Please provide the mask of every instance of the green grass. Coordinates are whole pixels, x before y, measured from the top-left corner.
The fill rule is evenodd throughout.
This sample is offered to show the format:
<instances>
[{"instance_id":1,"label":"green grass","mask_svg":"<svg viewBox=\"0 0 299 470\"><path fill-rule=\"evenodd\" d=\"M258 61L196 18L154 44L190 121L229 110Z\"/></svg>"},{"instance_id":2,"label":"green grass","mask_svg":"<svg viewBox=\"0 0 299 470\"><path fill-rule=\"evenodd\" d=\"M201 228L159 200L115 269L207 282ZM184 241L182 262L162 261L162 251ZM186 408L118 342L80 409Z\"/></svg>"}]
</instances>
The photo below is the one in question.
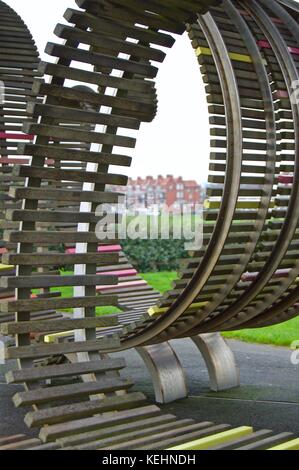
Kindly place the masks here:
<instances>
[{"instance_id":1,"label":"green grass","mask_svg":"<svg viewBox=\"0 0 299 470\"><path fill-rule=\"evenodd\" d=\"M243 330L234 332L226 332L222 334L227 338L238 339L245 342L265 344L270 344L278 346L285 346L290 347L293 341L299 340L299 317L297 317L284 323L269 327L248 330L248 329Z\"/></svg>"},{"instance_id":2,"label":"green grass","mask_svg":"<svg viewBox=\"0 0 299 470\"><path fill-rule=\"evenodd\" d=\"M174 272L161 272L157 273L151 273L141 274L141 275L153 288L162 293L163 293L170 289L173 281L177 278L177 274Z\"/></svg>"},{"instance_id":3,"label":"green grass","mask_svg":"<svg viewBox=\"0 0 299 470\"><path fill-rule=\"evenodd\" d=\"M231 332L226 332L222 335L228 338L238 339L247 342L266 344L270 344L280 346L285 346L289 347L293 341L299 340L299 317L298 317L284 323L269 327L257 329L249 329ZM156 289L162 293L170 289L172 281L174 281L176 277L176 273L172 272L163 272L159 273L150 273L141 275L143 278Z\"/></svg>"},{"instance_id":4,"label":"green grass","mask_svg":"<svg viewBox=\"0 0 299 470\"><path fill-rule=\"evenodd\" d=\"M257 329L249 329L231 332L226 332L222 334L227 338L231 338L240 340L246 342L265 344L270 344L278 346L285 346L290 347L293 341L299 340L299 317L297 317L284 323L269 327ZM161 272L157 273L151 273L141 274L142 277L155 289L162 293L163 293L170 289L174 280L175 280L177 276L175 272ZM109 306L107 307L97 307L97 315L111 314L121 312L115 307ZM71 297L73 294L73 287L64 287L57 289L51 289L56 291L60 291L64 297ZM65 272L61 274L72 274Z\"/></svg>"}]
</instances>

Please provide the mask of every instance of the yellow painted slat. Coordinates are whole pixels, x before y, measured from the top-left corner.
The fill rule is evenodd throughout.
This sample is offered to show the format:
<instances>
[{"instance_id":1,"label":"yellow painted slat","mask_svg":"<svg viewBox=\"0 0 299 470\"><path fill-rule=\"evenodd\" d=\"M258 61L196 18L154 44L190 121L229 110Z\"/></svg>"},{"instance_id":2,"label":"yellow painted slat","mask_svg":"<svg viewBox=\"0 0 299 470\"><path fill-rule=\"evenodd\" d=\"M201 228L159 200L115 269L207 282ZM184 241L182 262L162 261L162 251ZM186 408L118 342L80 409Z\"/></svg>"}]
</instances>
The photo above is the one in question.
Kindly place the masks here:
<instances>
[{"instance_id":1,"label":"yellow painted slat","mask_svg":"<svg viewBox=\"0 0 299 470\"><path fill-rule=\"evenodd\" d=\"M249 55L234 53L230 52L232 53L229 53L229 56L231 60L240 61L238 62L252 63L253 61L251 57ZM203 55L212 56L212 52L210 48L204 47L199 47L196 49L196 53L197 57L201 55ZM267 61L263 59L264 66L265 64L266 66Z\"/></svg>"},{"instance_id":2,"label":"yellow painted slat","mask_svg":"<svg viewBox=\"0 0 299 470\"><path fill-rule=\"evenodd\" d=\"M214 446L240 438L253 432L253 428L244 426L236 428L200 439L196 440L177 446L167 449L168 450L177 450L181 451L196 450L202 450L207 449Z\"/></svg>"},{"instance_id":3,"label":"yellow painted slat","mask_svg":"<svg viewBox=\"0 0 299 470\"><path fill-rule=\"evenodd\" d=\"M63 331L58 333L54 333L47 335L44 336L44 342L47 343L52 343L62 338L62 339L68 337L73 337L75 333L75 330L70 330L72 331ZM108 330L111 327L98 327L100 328L96 328L96 332Z\"/></svg>"},{"instance_id":4,"label":"yellow painted slat","mask_svg":"<svg viewBox=\"0 0 299 470\"><path fill-rule=\"evenodd\" d=\"M148 314L151 316L158 315L165 313L169 310L169 307L162 308L156 307L152 307L148 310ZM191 305L190 306L187 310L188 311L196 310L202 308L206 306L208 302L198 302L200 303L195 303Z\"/></svg>"},{"instance_id":5,"label":"yellow painted slat","mask_svg":"<svg viewBox=\"0 0 299 470\"><path fill-rule=\"evenodd\" d=\"M201 47L199 46L196 50L196 52L195 50L197 56L204 55L212 56L212 52L210 48L205 47Z\"/></svg>"},{"instance_id":6,"label":"yellow painted slat","mask_svg":"<svg viewBox=\"0 0 299 470\"><path fill-rule=\"evenodd\" d=\"M279 445L273 447L266 450L282 450L280 451L287 450L299 450L299 438L297 438Z\"/></svg>"},{"instance_id":7,"label":"yellow painted slat","mask_svg":"<svg viewBox=\"0 0 299 470\"><path fill-rule=\"evenodd\" d=\"M238 201L236 207L238 209L256 209L260 207L261 203L260 201L254 201L248 200L246 201ZM207 209L216 209L220 208L221 204L221 201L213 200L206 200L204 203L204 208ZM270 209L275 207L275 203L273 200L269 205Z\"/></svg>"},{"instance_id":8,"label":"yellow painted slat","mask_svg":"<svg viewBox=\"0 0 299 470\"><path fill-rule=\"evenodd\" d=\"M69 336L73 336L75 332L74 333L74 329L73 331L69 331L57 333L54 333L49 335L45 335L44 338L44 342L47 343L54 343L56 339L63 338Z\"/></svg>"},{"instance_id":9,"label":"yellow painted slat","mask_svg":"<svg viewBox=\"0 0 299 470\"><path fill-rule=\"evenodd\" d=\"M10 270L11 268L11 270L15 268L14 267L13 265L9 265L1 264L0 262L0 271Z\"/></svg>"}]
</instances>

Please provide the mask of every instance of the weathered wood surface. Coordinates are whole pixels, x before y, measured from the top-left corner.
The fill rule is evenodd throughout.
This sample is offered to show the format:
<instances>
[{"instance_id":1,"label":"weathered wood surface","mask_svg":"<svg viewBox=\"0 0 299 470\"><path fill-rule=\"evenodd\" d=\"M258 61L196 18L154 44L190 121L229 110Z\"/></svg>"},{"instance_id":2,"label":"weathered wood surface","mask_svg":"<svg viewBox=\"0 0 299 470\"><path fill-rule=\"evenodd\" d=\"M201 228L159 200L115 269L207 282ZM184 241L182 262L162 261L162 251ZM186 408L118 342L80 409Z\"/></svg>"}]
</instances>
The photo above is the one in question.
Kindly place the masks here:
<instances>
[{"instance_id":1,"label":"weathered wood surface","mask_svg":"<svg viewBox=\"0 0 299 470\"><path fill-rule=\"evenodd\" d=\"M195 335L203 332L270 325L297 315L299 266L297 262L299 205L298 190L298 134L299 108L291 102L291 82L298 79L298 59L292 49L299 39L292 20L297 20L297 13L273 0L254 9L251 2L245 1L247 12L238 11L234 2L226 2L226 8L213 6L220 2L167 0L163 3L150 0L144 2L117 0L75 0L80 10L68 9L64 17L71 26L57 26L55 33L67 41L63 45L49 44L46 49L58 62L40 65L39 71L50 75L52 79L48 84L36 79L31 91L27 85L35 75L38 59L36 54L0 52L1 71L15 67L26 70L27 81L22 93L17 91L10 76L12 91L7 95L23 118L32 115L37 122L25 122L23 129L29 141L20 147L20 155L33 156L30 165L16 168L12 176L2 170L1 184L7 185L12 177L19 183L27 177L26 185L9 189L8 198L24 200L7 214L9 227L14 233L8 236L9 243L18 244L18 251L3 254L3 263L17 265L16 283L6 278L2 281L17 288L17 299L3 302L1 309L4 318L16 311L15 321L6 329L16 332L18 345L8 348L7 357L18 359L27 389L16 396L15 404L36 405L81 397L88 399L96 395L105 401L105 393L124 394L132 383L119 378L117 364L113 369L80 374L81 382L42 388L37 385L42 376L35 375L33 360L60 355L101 362L101 352ZM152 121L157 111L157 97L154 79L157 73L156 62L163 62L166 47L172 47L175 41L173 33L182 34L198 14L209 8L210 13L188 29L204 78L210 115L212 152L208 193L209 200L205 213L204 245L183 266L180 278L162 298L145 285L140 285L137 273L117 284L99 285L96 277L132 269L127 260L115 253L98 253L98 244L93 235L98 220L94 214L98 204L118 202L119 186L126 185L127 177L110 172L110 165L130 166L130 158L116 147L134 148L136 139L120 129L137 130L142 122ZM63 422L63 410L58 410L52 421L47 408L36 409L36 422L42 423L41 439L46 442L99 431L103 429L158 417L161 411L154 406L120 411L111 417L94 416L89 406L67 411ZM164 439L132 434L130 442L124 439L122 447L151 448L176 446L182 443L181 429L200 446L206 445L209 433L224 432L225 425L214 426L208 431L195 424L182 422L173 428L158 428ZM89 321L74 324L75 336L72 332L52 343L35 343L36 335L43 327L34 316L44 309L49 312L67 308L73 309ZM102 338L104 332L97 332L97 306L114 304L129 310L119 338ZM76 225L81 223L89 225L85 234L82 230L64 235L70 245L85 244L84 252L48 251L66 231L66 224ZM72 282L83 294L70 298L58 297L49 289L68 285ZM75 266L83 264L86 277L58 276L57 267L67 265ZM2 33L11 37L30 40L19 25L12 28L4 25ZM122 444L94 434L91 449ZM46 95L45 101L26 107L26 102L37 94ZM69 320L47 318L49 331ZM68 79L99 87L96 91L86 87L72 87ZM42 267L56 272L48 286ZM73 378L79 372L65 366L67 377ZM123 70L123 77L112 76L113 69ZM50 376L53 365L45 365L44 374ZM3 156L9 155L7 142L3 142ZM31 296L40 277L39 294ZM20 234L16 234L15 222L22 222ZM16 122L10 121L8 131L15 131ZM87 63L94 68L90 71L82 70ZM87 211L77 211L83 202ZM290 179L281 179L284 173L290 174ZM211 439L210 444L216 446L219 441ZM277 443L288 436L277 436ZM115 332L113 325L105 333ZM261 38L270 44L257 43ZM248 273L254 278L244 281ZM36 134L34 144L30 136Z\"/></svg>"}]
</instances>

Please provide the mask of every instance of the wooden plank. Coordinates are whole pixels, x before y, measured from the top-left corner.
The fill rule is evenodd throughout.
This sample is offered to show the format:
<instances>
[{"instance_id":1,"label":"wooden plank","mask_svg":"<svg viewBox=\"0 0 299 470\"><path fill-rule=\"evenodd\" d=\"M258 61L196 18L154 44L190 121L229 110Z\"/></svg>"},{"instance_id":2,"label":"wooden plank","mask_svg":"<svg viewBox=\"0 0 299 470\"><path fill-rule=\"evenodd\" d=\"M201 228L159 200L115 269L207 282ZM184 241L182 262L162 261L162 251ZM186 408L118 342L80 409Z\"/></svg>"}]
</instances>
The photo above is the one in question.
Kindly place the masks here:
<instances>
[{"instance_id":1,"label":"wooden plank","mask_svg":"<svg viewBox=\"0 0 299 470\"><path fill-rule=\"evenodd\" d=\"M188 438L188 434L193 434L196 432L201 432L206 429L207 433L210 428L211 429L210 423L195 423L191 420L187 420L187 422L183 421L181 426L177 425L181 422L179 421L175 422L165 430L161 429L153 430L151 434L141 438L142 434L142 429L139 436L137 435L132 439L128 438L122 443L113 444L109 442L103 443L105 444L100 443L97 447L98 450L107 450L109 447L109 450L134 450L141 446L158 445L159 448L159 443L165 439L174 439L177 437L182 437L182 439Z\"/></svg>"},{"instance_id":2,"label":"wooden plank","mask_svg":"<svg viewBox=\"0 0 299 470\"><path fill-rule=\"evenodd\" d=\"M97 143L128 148L134 148L136 143L136 139L129 137L90 131L86 131L72 127L38 124L27 122L23 123L23 131L42 136L49 137L50 140L61 140L75 142ZM75 109L74 114L75 116Z\"/></svg>"},{"instance_id":3,"label":"wooden plank","mask_svg":"<svg viewBox=\"0 0 299 470\"><path fill-rule=\"evenodd\" d=\"M239 447L243 445L248 444L259 441L260 440L273 434L273 431L269 430L263 430L255 432L254 431L251 435L241 437L232 441L221 444L218 445L208 449L211 450L238 450Z\"/></svg>"},{"instance_id":4,"label":"wooden plank","mask_svg":"<svg viewBox=\"0 0 299 470\"><path fill-rule=\"evenodd\" d=\"M23 440L27 437L23 434L16 434L18 435L4 436L5 437L0 436L0 447L4 445L8 444L22 440Z\"/></svg>"},{"instance_id":5,"label":"wooden plank","mask_svg":"<svg viewBox=\"0 0 299 470\"><path fill-rule=\"evenodd\" d=\"M71 420L84 418L103 413L120 411L146 405L146 398L142 393L136 392L134 393L129 393L120 397L118 396L107 397L103 399L88 401L80 403L76 403L30 412L26 415L25 420L26 425L30 428L33 427L63 423Z\"/></svg>"},{"instance_id":6,"label":"wooden plank","mask_svg":"<svg viewBox=\"0 0 299 470\"><path fill-rule=\"evenodd\" d=\"M46 145L34 144L21 144L17 146L19 154L24 155L36 155L46 157L54 160L79 161L96 163L106 165L130 166L131 164L132 158L128 156L111 153L99 152L65 148L56 144Z\"/></svg>"},{"instance_id":7,"label":"wooden plank","mask_svg":"<svg viewBox=\"0 0 299 470\"><path fill-rule=\"evenodd\" d=\"M36 276L1 276L0 281L0 287L7 289L12 288L40 288L49 287L72 286L95 286L99 284L104 285L115 285L118 281L118 276L102 275L53 275L46 275L40 274ZM11 270L15 269L12 265Z\"/></svg>"},{"instance_id":8,"label":"wooden plank","mask_svg":"<svg viewBox=\"0 0 299 470\"><path fill-rule=\"evenodd\" d=\"M119 347L119 340L115 338L111 339L104 338L99 341L88 341L67 343L55 344L44 344L40 345L32 344L31 346L11 347L6 350L6 359L31 358L35 359L41 357L45 357L53 355L76 353L77 352L91 352L115 350Z\"/></svg>"},{"instance_id":9,"label":"wooden plank","mask_svg":"<svg viewBox=\"0 0 299 470\"><path fill-rule=\"evenodd\" d=\"M284 443L289 441L293 436L293 434L289 432L283 432L281 433L273 436L267 437L258 441L257 442L245 445L239 447L238 450L266 450L277 445L280 445Z\"/></svg>"},{"instance_id":10,"label":"wooden plank","mask_svg":"<svg viewBox=\"0 0 299 470\"><path fill-rule=\"evenodd\" d=\"M97 184L108 184L125 186L128 180L127 176L105 173L91 172L80 170L70 170L51 168L45 167L43 168L31 166L24 166L16 165L13 169L13 176L40 178L46 180L52 180L59 181L63 180L67 181L90 182Z\"/></svg>"},{"instance_id":11,"label":"wooden plank","mask_svg":"<svg viewBox=\"0 0 299 470\"><path fill-rule=\"evenodd\" d=\"M64 331L87 328L105 328L109 326L118 326L118 317L114 315L107 315L95 318L84 318L80 319L72 318L60 320L30 321L26 322L18 321L20 322L5 323L0 325L0 332L4 335L35 333L44 333Z\"/></svg>"},{"instance_id":12,"label":"wooden plank","mask_svg":"<svg viewBox=\"0 0 299 470\"><path fill-rule=\"evenodd\" d=\"M134 385L132 381L115 378L111 378L103 377L100 381L86 382L52 387L22 392L19 392L13 396L13 401L16 407L34 404L43 404L58 400L67 400L89 396L103 393L107 393L119 390L126 390Z\"/></svg>"},{"instance_id":13,"label":"wooden plank","mask_svg":"<svg viewBox=\"0 0 299 470\"><path fill-rule=\"evenodd\" d=\"M78 264L110 264L118 261L118 253L96 253L77 254L67 254L63 253L59 254L53 253L41 253L21 254L7 253L2 255L2 259L3 263L8 264L34 266L43 266L58 265L58 266Z\"/></svg>"},{"instance_id":14,"label":"wooden plank","mask_svg":"<svg viewBox=\"0 0 299 470\"><path fill-rule=\"evenodd\" d=\"M110 87L121 90L143 93L148 93L152 91L154 84L150 81L146 81L138 79L130 79L115 77L111 75L105 75L95 71L88 71L61 64L48 63L44 62L40 62L38 69L42 75L50 75L62 78L91 84L104 87Z\"/></svg>"},{"instance_id":15,"label":"wooden plank","mask_svg":"<svg viewBox=\"0 0 299 470\"><path fill-rule=\"evenodd\" d=\"M153 116L156 110L156 104L151 104L131 99L115 97L103 94L99 95L93 92L82 91L72 88L64 87L48 84L35 83L33 86L33 92L38 95L47 95L65 100L77 101L110 107L122 111L130 112L134 113L134 117L149 115Z\"/></svg>"},{"instance_id":16,"label":"wooden plank","mask_svg":"<svg viewBox=\"0 0 299 470\"><path fill-rule=\"evenodd\" d=\"M151 405L150 406L140 407L133 410L125 411L121 411L110 416L100 416L70 421L72 422L48 426L42 429L39 436L43 442L49 442L63 437L76 435L84 432L96 430L107 427L113 427L113 426L127 423L131 423L134 421L138 421L152 416L153 417L161 413L160 409L157 406Z\"/></svg>"},{"instance_id":17,"label":"wooden plank","mask_svg":"<svg viewBox=\"0 0 299 470\"><path fill-rule=\"evenodd\" d=\"M48 443L50 444L40 444L36 446L30 447L30 450L33 451L37 450L38 451L44 451L55 450L59 450L61 445L53 443Z\"/></svg>"},{"instance_id":18,"label":"wooden plank","mask_svg":"<svg viewBox=\"0 0 299 470\"><path fill-rule=\"evenodd\" d=\"M107 36L98 32L87 32L75 27L70 27L63 24L58 24L54 30L54 34L63 39L79 40L83 44L93 45L99 47L119 53L120 52L144 59L151 60L159 62L163 62L166 56L164 52L158 49L151 47L116 38L112 36Z\"/></svg>"},{"instance_id":19,"label":"wooden plank","mask_svg":"<svg viewBox=\"0 0 299 470\"><path fill-rule=\"evenodd\" d=\"M45 104L29 103L27 109L30 114L35 117L39 117L41 115L61 120L64 119L68 122L73 122L93 124L101 124L103 125L120 127L139 130L140 125L140 121L133 118L123 116L119 116L112 114L108 114L77 109L70 107L57 106Z\"/></svg>"},{"instance_id":20,"label":"wooden plank","mask_svg":"<svg viewBox=\"0 0 299 470\"><path fill-rule=\"evenodd\" d=\"M25 450L37 445L40 444L40 440L36 438L33 438L29 439L25 439L22 441L21 441L14 443L7 444L3 446L0 447L1 452L2 451L15 450Z\"/></svg>"},{"instance_id":21,"label":"wooden plank","mask_svg":"<svg viewBox=\"0 0 299 470\"><path fill-rule=\"evenodd\" d=\"M112 359L108 358L102 360L83 362L62 364L37 367L9 371L6 375L6 379L8 383L13 383L32 382L52 378L69 377L75 375L81 375L93 373L99 373L105 371L118 370L124 368L126 364L123 358L118 358Z\"/></svg>"},{"instance_id":22,"label":"wooden plank","mask_svg":"<svg viewBox=\"0 0 299 470\"><path fill-rule=\"evenodd\" d=\"M126 423L118 425L110 426L102 428L73 435L74 436L70 435L66 437L59 438L58 442L60 443L63 448L67 448L69 446L73 446L81 444L86 444L112 437L124 436L128 433L137 431L159 425L166 425L170 423L175 423L177 418L172 414L160 414L160 415Z\"/></svg>"},{"instance_id":23,"label":"wooden plank","mask_svg":"<svg viewBox=\"0 0 299 470\"><path fill-rule=\"evenodd\" d=\"M76 450L97 450L106 449L111 447L111 450L121 448L118 450L124 449L127 445L126 443L134 442L134 439L143 439L149 442L152 438L155 440L159 440L159 435L171 430L175 433L181 433L187 430L187 426L192 424L194 420L186 419L184 420L170 421L163 424L146 427L139 427L141 428L130 433L129 431L115 436L99 440L95 440L84 444L81 444L75 447ZM128 444L128 449L133 448Z\"/></svg>"},{"instance_id":24,"label":"wooden plank","mask_svg":"<svg viewBox=\"0 0 299 470\"><path fill-rule=\"evenodd\" d=\"M146 43L155 44L164 47L172 47L175 41L175 40L171 35L132 25L133 24L127 25L129 24L122 25L121 22L110 22L85 13L84 12L72 9L67 9L63 17L70 23L75 24L78 26L84 26L88 28L93 28L97 31L107 32L118 37L122 32L128 37L136 39L142 43Z\"/></svg>"},{"instance_id":25,"label":"wooden plank","mask_svg":"<svg viewBox=\"0 0 299 470\"><path fill-rule=\"evenodd\" d=\"M45 52L51 56L69 59L79 62L93 65L100 69L114 69L143 76L147 78L155 78L158 72L157 67L144 63L137 62L129 59L130 60L115 57L104 54L73 48L68 46L51 43L47 43Z\"/></svg>"},{"instance_id":26,"label":"wooden plank","mask_svg":"<svg viewBox=\"0 0 299 470\"><path fill-rule=\"evenodd\" d=\"M232 440L252 433L253 429L250 427L243 426L226 431L200 439L196 440L180 445L166 449L171 451L175 450L177 451L199 450L205 450L211 447L221 443L228 442Z\"/></svg>"},{"instance_id":27,"label":"wooden plank","mask_svg":"<svg viewBox=\"0 0 299 470\"><path fill-rule=\"evenodd\" d=\"M41 298L35 298L22 300L8 301L1 302L0 307L1 313L22 312L37 311L47 309L61 309L76 308L80 307L85 308L112 305L117 305L117 296L113 296L99 295L101 296L87 297L89 296L66 298Z\"/></svg>"},{"instance_id":28,"label":"wooden plank","mask_svg":"<svg viewBox=\"0 0 299 470\"><path fill-rule=\"evenodd\" d=\"M94 202L99 204L104 203L118 203L119 199L122 195L118 193L99 191L85 191L68 189L68 190L59 189L39 188L38 189L30 187L24 188L11 187L8 194L13 198L18 200L23 199L41 200L48 201L50 200L62 202L64 201L73 203L73 204L81 202Z\"/></svg>"},{"instance_id":29,"label":"wooden plank","mask_svg":"<svg viewBox=\"0 0 299 470\"><path fill-rule=\"evenodd\" d=\"M274 446L266 450L276 451L278 450L281 451L299 450L299 440L298 438L285 442L285 443Z\"/></svg>"},{"instance_id":30,"label":"wooden plank","mask_svg":"<svg viewBox=\"0 0 299 470\"><path fill-rule=\"evenodd\" d=\"M132 23L137 23L148 27L160 29L174 33L181 34L185 31L185 28L181 17L181 21L174 21L157 14L153 14L149 12L144 8L129 8L129 5L126 5L126 8L119 8L119 5L108 4L104 12L102 7L93 0L76 0L77 5L81 8L84 8L107 21L121 21L121 24L129 25ZM186 17L190 17L187 13Z\"/></svg>"}]
</instances>

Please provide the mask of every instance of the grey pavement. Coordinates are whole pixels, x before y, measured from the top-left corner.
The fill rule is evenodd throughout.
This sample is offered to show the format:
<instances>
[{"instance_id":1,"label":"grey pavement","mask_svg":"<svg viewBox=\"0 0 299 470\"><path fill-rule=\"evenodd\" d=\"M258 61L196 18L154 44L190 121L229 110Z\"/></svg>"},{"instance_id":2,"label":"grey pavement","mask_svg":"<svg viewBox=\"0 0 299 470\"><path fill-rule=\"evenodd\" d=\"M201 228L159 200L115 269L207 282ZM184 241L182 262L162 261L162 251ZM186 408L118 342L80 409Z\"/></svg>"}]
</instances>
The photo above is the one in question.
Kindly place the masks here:
<instances>
[{"instance_id":1,"label":"grey pavement","mask_svg":"<svg viewBox=\"0 0 299 470\"><path fill-rule=\"evenodd\" d=\"M203 359L191 340L179 340L172 343L185 369L188 381L190 397L172 404L163 406L164 410L175 414L180 417L190 417L202 422L208 420L218 423L228 423L234 426L245 425L251 425L258 429L265 428L270 428L276 431L290 431L299 435L299 366L293 366L290 359L291 351L286 348L249 344L236 341L228 341L235 354L241 376L241 387L228 391L216 393L209 391L209 379ZM11 398L22 387L5 384L4 373L9 366L0 366L0 435L6 435L28 431L22 421L27 410L14 408ZM125 376L134 378L135 389L144 392L151 401L154 397L149 375L145 368L141 359L135 351L127 351L120 354L126 358L127 367L124 371ZM31 435L36 434L31 430Z\"/></svg>"}]
</instances>

